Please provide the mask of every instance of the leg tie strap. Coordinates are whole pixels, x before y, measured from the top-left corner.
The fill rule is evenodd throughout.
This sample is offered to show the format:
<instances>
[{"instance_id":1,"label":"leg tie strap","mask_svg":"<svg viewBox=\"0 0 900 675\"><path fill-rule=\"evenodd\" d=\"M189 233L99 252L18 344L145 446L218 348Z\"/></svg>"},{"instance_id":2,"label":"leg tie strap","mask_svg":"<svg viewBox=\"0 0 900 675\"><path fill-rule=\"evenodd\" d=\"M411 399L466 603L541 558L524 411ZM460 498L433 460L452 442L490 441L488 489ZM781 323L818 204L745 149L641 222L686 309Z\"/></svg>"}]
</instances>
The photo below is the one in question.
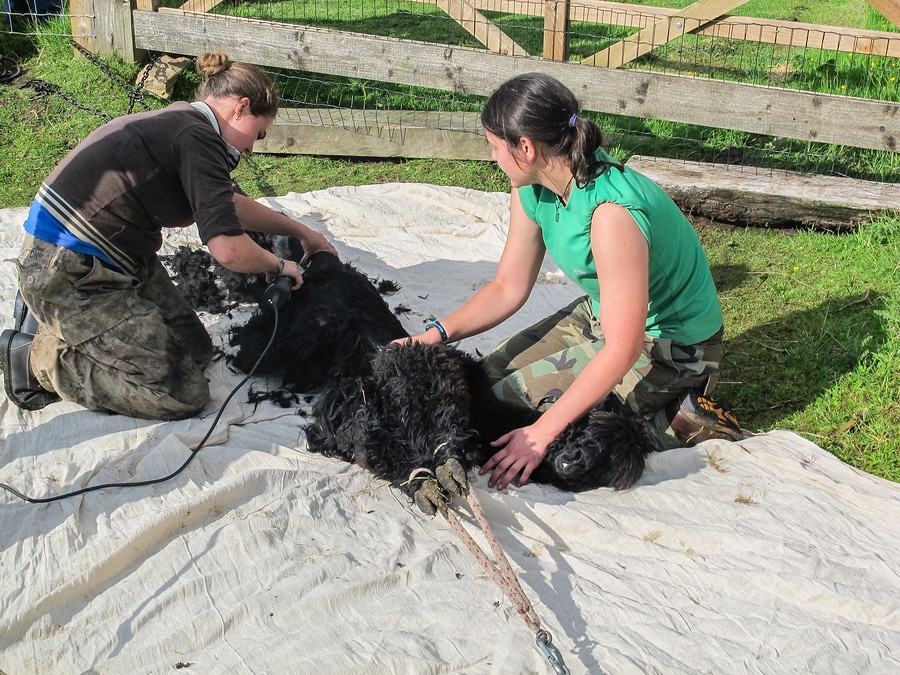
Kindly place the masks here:
<instances>
[{"instance_id":1,"label":"leg tie strap","mask_svg":"<svg viewBox=\"0 0 900 675\"><path fill-rule=\"evenodd\" d=\"M477 497L470 484L464 495L478 524L481 529L497 562L492 561L468 532L454 513L446 505L440 509L450 527L458 536L511 602L516 610L523 618L530 629L535 632L536 643L550 663L556 673L568 675L569 671L565 665L557 648L553 646L551 633L540 626L540 622L530 602L524 592L509 562L492 531Z\"/></svg>"}]
</instances>

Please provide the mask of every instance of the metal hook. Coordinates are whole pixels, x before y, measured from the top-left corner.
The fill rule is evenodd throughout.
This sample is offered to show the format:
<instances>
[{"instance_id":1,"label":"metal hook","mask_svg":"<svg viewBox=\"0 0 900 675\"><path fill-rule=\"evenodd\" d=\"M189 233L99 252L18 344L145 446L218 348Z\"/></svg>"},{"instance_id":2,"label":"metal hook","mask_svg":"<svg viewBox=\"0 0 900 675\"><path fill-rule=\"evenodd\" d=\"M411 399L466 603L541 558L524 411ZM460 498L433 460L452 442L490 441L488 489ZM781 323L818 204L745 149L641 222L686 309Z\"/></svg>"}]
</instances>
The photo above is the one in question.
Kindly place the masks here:
<instances>
[{"instance_id":1,"label":"metal hook","mask_svg":"<svg viewBox=\"0 0 900 675\"><path fill-rule=\"evenodd\" d=\"M552 637L550 633L543 629L537 631L535 640L537 645L543 653L556 673L563 675L570 675L570 672L564 663L561 655L559 651L552 643Z\"/></svg>"}]
</instances>

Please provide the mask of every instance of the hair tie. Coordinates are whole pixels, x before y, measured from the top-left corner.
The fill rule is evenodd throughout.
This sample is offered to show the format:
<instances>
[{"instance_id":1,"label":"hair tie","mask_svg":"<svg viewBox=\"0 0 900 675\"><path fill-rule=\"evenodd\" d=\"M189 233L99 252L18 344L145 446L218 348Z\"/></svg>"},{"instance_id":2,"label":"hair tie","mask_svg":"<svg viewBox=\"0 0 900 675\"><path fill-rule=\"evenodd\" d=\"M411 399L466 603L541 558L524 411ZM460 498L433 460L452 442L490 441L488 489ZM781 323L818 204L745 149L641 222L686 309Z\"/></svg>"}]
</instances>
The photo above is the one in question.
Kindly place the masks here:
<instances>
[{"instance_id":1,"label":"hair tie","mask_svg":"<svg viewBox=\"0 0 900 675\"><path fill-rule=\"evenodd\" d=\"M570 127L574 127L577 119L578 119L578 115L577 114L573 114L570 118L568 122L568 126Z\"/></svg>"}]
</instances>

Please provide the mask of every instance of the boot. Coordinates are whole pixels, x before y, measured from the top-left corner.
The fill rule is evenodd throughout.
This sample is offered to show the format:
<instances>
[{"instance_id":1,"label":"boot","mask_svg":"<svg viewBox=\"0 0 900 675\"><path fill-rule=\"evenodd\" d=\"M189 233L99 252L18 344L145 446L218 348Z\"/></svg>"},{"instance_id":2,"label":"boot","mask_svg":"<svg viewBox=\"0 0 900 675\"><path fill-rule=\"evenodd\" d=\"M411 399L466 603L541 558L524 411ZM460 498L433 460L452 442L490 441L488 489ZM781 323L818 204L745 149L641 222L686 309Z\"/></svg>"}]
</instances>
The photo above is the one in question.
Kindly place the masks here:
<instances>
[{"instance_id":1,"label":"boot","mask_svg":"<svg viewBox=\"0 0 900 675\"><path fill-rule=\"evenodd\" d=\"M6 394L10 401L22 409L32 411L41 409L50 404L61 400L58 395L43 388L33 373L30 363L30 354L33 335L15 330L7 329L0 334L0 346L2 353Z\"/></svg>"},{"instance_id":2,"label":"boot","mask_svg":"<svg viewBox=\"0 0 900 675\"><path fill-rule=\"evenodd\" d=\"M666 407L666 413L670 426L676 437L684 446L690 447L708 439L720 439L732 441L741 440L746 437L737 420L733 414L711 399L699 394L696 390L688 390Z\"/></svg>"},{"instance_id":3,"label":"boot","mask_svg":"<svg viewBox=\"0 0 900 675\"><path fill-rule=\"evenodd\" d=\"M14 331L36 335L38 330L39 325L37 320L29 310L25 303L20 291L17 291L14 307Z\"/></svg>"}]
</instances>

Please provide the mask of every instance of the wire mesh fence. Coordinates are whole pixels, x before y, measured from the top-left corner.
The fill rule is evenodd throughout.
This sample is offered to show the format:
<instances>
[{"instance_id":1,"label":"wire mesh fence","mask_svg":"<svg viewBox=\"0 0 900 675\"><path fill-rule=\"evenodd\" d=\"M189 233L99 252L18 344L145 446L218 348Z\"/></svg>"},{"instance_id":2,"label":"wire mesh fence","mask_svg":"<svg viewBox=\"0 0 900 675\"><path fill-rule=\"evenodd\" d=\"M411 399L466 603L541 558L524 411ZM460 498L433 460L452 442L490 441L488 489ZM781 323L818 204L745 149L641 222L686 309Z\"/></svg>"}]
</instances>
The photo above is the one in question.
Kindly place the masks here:
<instances>
[{"instance_id":1,"label":"wire mesh fence","mask_svg":"<svg viewBox=\"0 0 900 675\"><path fill-rule=\"evenodd\" d=\"M738 82L831 95L897 102L900 95L900 33L872 9L867 23L875 28L839 28L729 16L710 23L679 16L676 10L598 2L570 5L568 22L564 24L565 60L696 78ZM396 0L262 2L227 0L210 11L248 19L300 24L317 28L485 49L487 29L499 31L527 55L542 56L558 41L559 31L547 28L546 3L529 1L475 0L470 5L483 10L466 20L458 11L452 16L450 2L404 2ZM615 148L623 157L635 153L740 166L745 170L787 169L895 183L900 181L900 158L897 153L831 145L657 120L594 114ZM453 130L480 131L471 125L471 116L453 115L456 111L478 112L484 99L477 96L308 73L273 71L286 107L374 111L388 120L392 112L414 110L437 116ZM630 59L616 45L630 38Z\"/></svg>"},{"instance_id":2,"label":"wire mesh fence","mask_svg":"<svg viewBox=\"0 0 900 675\"><path fill-rule=\"evenodd\" d=\"M50 20L61 16L72 20L66 23L58 22L52 22L57 31L50 34L72 37L81 36L77 27L81 19L90 18L79 11L75 14L70 13L68 5L60 0L2 0L2 11L0 11L0 33L4 33L16 35L29 35L38 30L46 31ZM66 26L65 32L61 29Z\"/></svg>"},{"instance_id":3,"label":"wire mesh fence","mask_svg":"<svg viewBox=\"0 0 900 675\"><path fill-rule=\"evenodd\" d=\"M253 2L226 0L209 11L230 16L459 46L483 47L485 42L477 38L491 28L503 32L529 55L549 57L546 47L564 32L567 43L566 59L606 67L625 67L649 71L737 81L809 91L893 101L900 100L900 32L873 10L867 23L877 25L880 30L807 25L784 21L767 21L744 17L728 17L708 23L678 15L678 10L590 1L570 8L572 18L561 31L545 26L545 2L505 0L475 0L469 5L502 8L502 12L485 10L469 20L441 9L451 2L404 2L397 0L324 0ZM634 59L609 48L629 37Z\"/></svg>"},{"instance_id":4,"label":"wire mesh fence","mask_svg":"<svg viewBox=\"0 0 900 675\"><path fill-rule=\"evenodd\" d=\"M613 152L622 159L634 154L727 165L755 172L778 169L847 177L890 183L900 183L900 153L781 138L758 134L657 120L587 112L587 116L595 120L603 131ZM376 121L378 128L393 126L402 132L404 125L427 126L482 135L481 127L472 121L484 104L484 97L418 88L409 88L372 81L268 70L279 90L283 108L314 109L321 123L356 129ZM405 115L406 111L418 111L416 118Z\"/></svg>"},{"instance_id":5,"label":"wire mesh fence","mask_svg":"<svg viewBox=\"0 0 900 675\"><path fill-rule=\"evenodd\" d=\"M556 4L533 0L345 0L224 0L162 0L161 5L188 13L225 15L247 21L304 25L320 31L345 31L397 40L414 41L542 57L570 62L727 82L735 82L834 96L893 102L900 101L900 32L873 9L859 27L834 27L724 15L708 21L682 10L588 0L560 0ZM785 169L895 183L900 182L900 153L833 145L699 125L585 111L599 123L619 157L639 154L722 164L750 171ZM480 135L477 117L485 98L476 95L309 72L270 69L285 108L308 110L324 124L360 128L363 112L367 125L374 118L401 129L412 122ZM8 4L60 0L3 0ZM562 21L550 14L558 11L566 10ZM8 24L24 25L4 14ZM359 57L348 52L347 61Z\"/></svg>"}]
</instances>

